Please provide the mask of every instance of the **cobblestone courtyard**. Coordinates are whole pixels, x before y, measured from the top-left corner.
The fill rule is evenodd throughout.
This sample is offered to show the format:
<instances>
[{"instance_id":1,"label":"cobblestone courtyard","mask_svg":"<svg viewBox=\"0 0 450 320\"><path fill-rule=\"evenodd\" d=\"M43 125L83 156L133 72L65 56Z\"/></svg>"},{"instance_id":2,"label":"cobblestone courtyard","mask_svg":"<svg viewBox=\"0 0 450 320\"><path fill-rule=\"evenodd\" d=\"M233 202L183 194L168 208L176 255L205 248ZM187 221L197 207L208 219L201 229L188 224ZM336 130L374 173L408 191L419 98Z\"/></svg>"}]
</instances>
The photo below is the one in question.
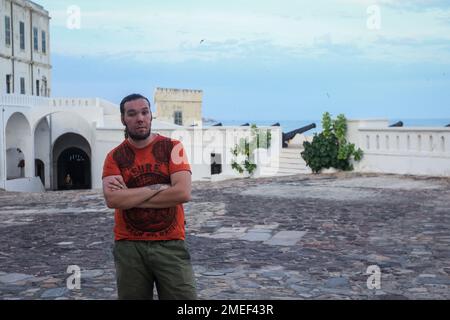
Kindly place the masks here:
<instances>
[{"instance_id":1,"label":"cobblestone courtyard","mask_svg":"<svg viewBox=\"0 0 450 320\"><path fill-rule=\"evenodd\" d=\"M185 205L187 225L187 242L191 252L200 299L450 299L450 179L426 178L348 173L329 175L303 175L273 178L233 180L213 183L203 182L194 183L192 202ZM112 245L113 211L105 206L100 190L28 193L28 194L0 192L0 299L116 299L115 274L111 251ZM81 289L68 290L66 285L68 265L78 265L81 269ZM377 265L381 270L381 289L368 290L366 269L371 265Z\"/></svg>"}]
</instances>

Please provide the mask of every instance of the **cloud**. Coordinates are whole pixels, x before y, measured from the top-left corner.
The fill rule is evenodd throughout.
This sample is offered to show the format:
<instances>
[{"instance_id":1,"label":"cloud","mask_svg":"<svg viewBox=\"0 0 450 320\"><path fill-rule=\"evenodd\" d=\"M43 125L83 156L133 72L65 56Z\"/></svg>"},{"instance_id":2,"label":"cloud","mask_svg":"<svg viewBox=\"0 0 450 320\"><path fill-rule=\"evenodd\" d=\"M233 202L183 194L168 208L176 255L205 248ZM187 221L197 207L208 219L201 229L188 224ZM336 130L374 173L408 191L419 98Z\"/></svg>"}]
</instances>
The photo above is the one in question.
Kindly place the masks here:
<instances>
[{"instance_id":1,"label":"cloud","mask_svg":"<svg viewBox=\"0 0 450 320\"><path fill-rule=\"evenodd\" d=\"M410 11L422 11L438 9L446 10L450 10L450 2L447 0L337 0L343 3L363 5L365 6L376 5L392 8L399 10Z\"/></svg>"},{"instance_id":2,"label":"cloud","mask_svg":"<svg viewBox=\"0 0 450 320\"><path fill-rule=\"evenodd\" d=\"M255 7L253 2L238 3L234 1L226 4L211 4L205 1L179 2L169 7L160 3L131 1L129 5L99 1L94 4L80 1L81 14L81 30L70 30L66 28L67 8L59 2L58 6L48 8L52 17L52 49L55 53L67 55L79 55L128 57L142 61L154 60L174 63L193 60L206 61L217 61L223 59L245 59L252 57L273 60L297 59L303 57L349 55L383 60L387 58L404 60L405 50L411 50L406 56L413 61L425 61L431 59L433 54L443 54L446 60L450 60L450 53L441 52L439 45L422 47L429 39L450 41L450 24L443 23L450 14L450 5L447 1L353 0L340 0L333 2L319 0L313 3L305 1L285 1L281 7L276 1L263 1L261 6ZM381 8L381 29L376 31L367 29L367 6L378 2ZM420 13L417 8L441 8ZM411 39L416 46L402 43L403 39ZM384 54L388 45L390 54ZM379 41L388 38L390 43ZM399 7L407 11L399 13Z\"/></svg>"}]
</instances>

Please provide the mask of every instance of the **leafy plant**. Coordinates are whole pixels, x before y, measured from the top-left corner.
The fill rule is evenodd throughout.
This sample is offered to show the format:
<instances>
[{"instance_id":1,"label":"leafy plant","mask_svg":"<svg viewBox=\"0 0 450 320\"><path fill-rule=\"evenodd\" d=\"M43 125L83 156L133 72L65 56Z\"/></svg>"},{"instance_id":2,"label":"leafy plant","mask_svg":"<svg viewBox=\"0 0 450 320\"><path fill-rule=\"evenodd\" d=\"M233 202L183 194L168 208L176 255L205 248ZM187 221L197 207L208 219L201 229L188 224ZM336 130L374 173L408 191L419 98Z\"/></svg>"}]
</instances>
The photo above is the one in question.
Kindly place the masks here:
<instances>
[{"instance_id":1,"label":"leafy plant","mask_svg":"<svg viewBox=\"0 0 450 320\"><path fill-rule=\"evenodd\" d=\"M234 157L232 161L232 168L241 174L247 171L250 176L256 170L257 166L254 162L253 155L254 151L259 148L267 149L270 147L271 139L271 134L270 130L264 130L258 129L256 125L252 124L251 128L250 141L246 138L241 138L239 142L231 151Z\"/></svg>"},{"instance_id":2,"label":"leafy plant","mask_svg":"<svg viewBox=\"0 0 450 320\"><path fill-rule=\"evenodd\" d=\"M323 132L314 135L312 142L305 141L303 144L304 150L301 154L302 157L314 173L318 173L322 169L334 168L347 171L349 170L353 170L353 166L350 160L361 161L364 152L359 148L357 150L354 144L348 143L346 139L347 127L347 120L343 114L338 115L335 121L332 119L330 114L327 112L323 114L322 122Z\"/></svg>"}]
</instances>

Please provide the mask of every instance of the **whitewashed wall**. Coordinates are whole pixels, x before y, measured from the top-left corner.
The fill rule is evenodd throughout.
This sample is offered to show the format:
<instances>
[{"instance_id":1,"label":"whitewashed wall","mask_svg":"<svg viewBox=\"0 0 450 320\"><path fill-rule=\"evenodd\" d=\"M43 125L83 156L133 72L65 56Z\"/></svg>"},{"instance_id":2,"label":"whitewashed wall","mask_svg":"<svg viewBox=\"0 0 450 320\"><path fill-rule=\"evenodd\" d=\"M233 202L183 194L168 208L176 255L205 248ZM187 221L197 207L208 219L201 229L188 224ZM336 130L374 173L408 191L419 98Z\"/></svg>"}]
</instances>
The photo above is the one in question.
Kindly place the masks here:
<instances>
[{"instance_id":1,"label":"whitewashed wall","mask_svg":"<svg viewBox=\"0 0 450 320\"><path fill-rule=\"evenodd\" d=\"M211 179L218 180L244 176L239 174L231 168L232 157L231 150L240 139L250 135L250 127L221 127L203 128L197 127L173 129L159 129L156 125L153 132L181 141L186 151L187 155L192 171L192 178L194 181ZM108 152L118 145L123 141L123 128L97 128L94 141L95 145L92 157L97 160L93 162L92 170L93 188L101 188L101 177L104 160ZM267 129L271 130L272 138L271 148L267 150L259 150L258 154L259 158L256 159L258 164L268 166L277 162L272 160L272 158L278 158L281 147L281 129L278 127L261 127L261 129ZM222 174L211 176L211 153L221 154L222 164Z\"/></svg>"},{"instance_id":2,"label":"whitewashed wall","mask_svg":"<svg viewBox=\"0 0 450 320\"><path fill-rule=\"evenodd\" d=\"M439 176L450 176L450 128L440 128L434 127L430 128L420 127L401 127L389 128L387 120L354 120L348 122L348 141L354 143L364 151L364 157L362 161L355 164L355 170L361 172L370 172L404 174Z\"/></svg>"}]
</instances>

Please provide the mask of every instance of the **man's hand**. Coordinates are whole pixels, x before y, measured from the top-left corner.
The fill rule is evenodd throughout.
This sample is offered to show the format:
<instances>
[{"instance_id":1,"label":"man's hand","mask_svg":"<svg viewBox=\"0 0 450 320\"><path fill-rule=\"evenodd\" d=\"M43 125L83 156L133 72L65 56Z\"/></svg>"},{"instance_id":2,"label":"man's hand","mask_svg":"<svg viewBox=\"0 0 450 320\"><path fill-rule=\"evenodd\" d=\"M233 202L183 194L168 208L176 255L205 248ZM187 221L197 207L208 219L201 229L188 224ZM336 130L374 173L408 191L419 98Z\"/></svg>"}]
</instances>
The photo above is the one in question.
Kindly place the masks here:
<instances>
[{"instance_id":1,"label":"man's hand","mask_svg":"<svg viewBox=\"0 0 450 320\"><path fill-rule=\"evenodd\" d=\"M191 197L191 173L188 171L180 171L174 173L170 175L171 182L171 186L166 190L155 195L141 204L136 207L140 208L151 208L156 209L173 207L180 204L190 201ZM152 187L151 185L146 187Z\"/></svg>"},{"instance_id":2,"label":"man's hand","mask_svg":"<svg viewBox=\"0 0 450 320\"><path fill-rule=\"evenodd\" d=\"M116 175L114 176L108 176L103 178L103 190L106 203L109 208L124 209L129 209L137 206L143 203L162 191L168 189L170 185L164 184L158 184L135 188L127 188L122 176L120 175Z\"/></svg>"},{"instance_id":3,"label":"man's hand","mask_svg":"<svg viewBox=\"0 0 450 320\"><path fill-rule=\"evenodd\" d=\"M125 183L122 176L118 175L117 176L113 176L105 177L104 180L106 188L107 188L111 191L115 191L119 190L128 189L128 188ZM155 184L146 186L148 188L155 191L161 191L165 190L171 186L170 184Z\"/></svg>"},{"instance_id":4,"label":"man's hand","mask_svg":"<svg viewBox=\"0 0 450 320\"><path fill-rule=\"evenodd\" d=\"M111 191L115 191L125 189L127 189L127 187L124 181L122 176L118 175L114 176L110 176L106 177L103 179L105 187L109 189Z\"/></svg>"}]
</instances>

